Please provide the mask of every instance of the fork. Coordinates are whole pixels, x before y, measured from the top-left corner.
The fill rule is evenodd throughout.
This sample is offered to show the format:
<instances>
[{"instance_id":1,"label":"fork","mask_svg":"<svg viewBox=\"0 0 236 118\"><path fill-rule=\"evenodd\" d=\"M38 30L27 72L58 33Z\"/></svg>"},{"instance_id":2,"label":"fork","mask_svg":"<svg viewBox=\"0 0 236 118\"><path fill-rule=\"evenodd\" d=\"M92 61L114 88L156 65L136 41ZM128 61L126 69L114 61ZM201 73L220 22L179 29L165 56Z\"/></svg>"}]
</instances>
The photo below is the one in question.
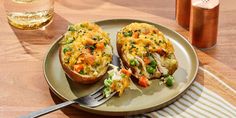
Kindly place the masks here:
<instances>
[{"instance_id":1,"label":"fork","mask_svg":"<svg viewBox=\"0 0 236 118\"><path fill-rule=\"evenodd\" d=\"M71 105L76 103L80 105L84 105L90 107L95 107L100 105L104 103L108 100L113 96L114 96L116 92L113 92L109 95L111 96L105 97L105 94L104 96L103 91L104 85L97 90L86 96L82 97L72 100L67 101L56 105L51 106L47 108L36 111L29 114L25 116L21 116L20 118L33 118L41 116L57 110L64 107Z\"/></svg>"}]
</instances>

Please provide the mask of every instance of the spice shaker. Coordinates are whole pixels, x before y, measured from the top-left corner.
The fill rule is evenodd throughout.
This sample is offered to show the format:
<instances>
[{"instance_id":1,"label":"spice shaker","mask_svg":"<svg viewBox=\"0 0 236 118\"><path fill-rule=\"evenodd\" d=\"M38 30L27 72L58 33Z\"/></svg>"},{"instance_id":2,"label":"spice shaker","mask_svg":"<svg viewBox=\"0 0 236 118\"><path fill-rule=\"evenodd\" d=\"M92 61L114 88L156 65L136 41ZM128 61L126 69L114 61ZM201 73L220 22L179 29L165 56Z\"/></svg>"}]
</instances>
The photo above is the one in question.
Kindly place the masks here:
<instances>
[{"instance_id":1,"label":"spice shaker","mask_svg":"<svg viewBox=\"0 0 236 118\"><path fill-rule=\"evenodd\" d=\"M197 47L200 48L209 48L215 45L217 41L217 33L218 25L219 7L219 0L192 0L191 6L190 25L189 29L190 31L190 39L192 40L192 44Z\"/></svg>"},{"instance_id":2,"label":"spice shaker","mask_svg":"<svg viewBox=\"0 0 236 118\"><path fill-rule=\"evenodd\" d=\"M191 1L192 0L176 0L175 15L176 20L178 24L186 29L190 28L189 27L190 17Z\"/></svg>"}]
</instances>

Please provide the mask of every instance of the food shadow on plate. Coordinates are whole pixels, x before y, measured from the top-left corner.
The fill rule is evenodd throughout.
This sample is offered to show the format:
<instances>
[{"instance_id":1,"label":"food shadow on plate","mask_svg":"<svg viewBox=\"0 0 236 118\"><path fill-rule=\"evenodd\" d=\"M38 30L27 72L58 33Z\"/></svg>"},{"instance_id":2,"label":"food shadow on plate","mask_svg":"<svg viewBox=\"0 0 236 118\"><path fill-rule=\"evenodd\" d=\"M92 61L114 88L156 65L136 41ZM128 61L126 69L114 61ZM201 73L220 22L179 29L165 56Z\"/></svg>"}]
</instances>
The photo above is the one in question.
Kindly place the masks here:
<instances>
[{"instance_id":1,"label":"food shadow on plate","mask_svg":"<svg viewBox=\"0 0 236 118\"><path fill-rule=\"evenodd\" d=\"M170 89L177 89L179 86L181 88L183 86L180 86L184 83L188 83L189 80L188 77L189 76L187 71L183 68L182 67L178 67L178 68L173 75L175 79L175 83L173 87L170 87Z\"/></svg>"},{"instance_id":2,"label":"food shadow on plate","mask_svg":"<svg viewBox=\"0 0 236 118\"><path fill-rule=\"evenodd\" d=\"M103 86L103 82L104 80L107 76L107 74L104 75L103 78L98 81L94 84L81 84L77 82L76 82L71 79L65 74L65 76L67 79L71 90L76 97L80 97L85 96L95 91L100 87Z\"/></svg>"},{"instance_id":3,"label":"food shadow on plate","mask_svg":"<svg viewBox=\"0 0 236 118\"><path fill-rule=\"evenodd\" d=\"M128 88L126 89L125 89L124 93L120 96L117 95L113 97L108 101L106 103L107 106L129 106L129 105L133 99L137 97L142 95L142 92L138 91L140 90Z\"/></svg>"},{"instance_id":4,"label":"food shadow on plate","mask_svg":"<svg viewBox=\"0 0 236 118\"><path fill-rule=\"evenodd\" d=\"M135 85L141 90L142 94L147 95L152 95L157 92L161 91L165 86L166 85L159 85L159 80L157 79L153 80L151 80L151 82L150 86L149 86L145 88L140 86L141 85ZM136 79L135 77L134 79ZM135 83L137 83L136 81Z\"/></svg>"}]
</instances>

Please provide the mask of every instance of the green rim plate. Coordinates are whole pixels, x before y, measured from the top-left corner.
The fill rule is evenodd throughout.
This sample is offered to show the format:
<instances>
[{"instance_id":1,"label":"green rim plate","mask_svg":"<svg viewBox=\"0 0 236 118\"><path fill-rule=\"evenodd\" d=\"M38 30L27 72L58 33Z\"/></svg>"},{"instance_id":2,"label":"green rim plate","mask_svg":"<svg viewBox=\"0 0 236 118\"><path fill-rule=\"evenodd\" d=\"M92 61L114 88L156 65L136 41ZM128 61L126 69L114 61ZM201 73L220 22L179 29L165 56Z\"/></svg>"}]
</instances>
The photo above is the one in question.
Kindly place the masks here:
<instances>
[{"instance_id":1,"label":"green rim plate","mask_svg":"<svg viewBox=\"0 0 236 118\"><path fill-rule=\"evenodd\" d=\"M162 86L158 85L158 80L153 80L151 86L147 88L143 88L139 87L141 91L134 89L126 89L124 93L121 97L115 96L107 102L100 106L95 108L91 108L81 105L73 105L73 106L88 112L105 115L130 115L139 114L143 113L148 112L162 108L170 104L179 98L185 92L195 79L198 69L199 64L198 59L196 53L194 49L188 41L182 36L176 32L162 25L145 21L129 19L109 19L111 20L96 21L95 23L101 26L103 30L109 33L111 38L111 42L113 49L114 55L118 56L116 49L116 33L123 27L133 22L144 22L155 25L160 31L162 31L167 38L170 39L175 49L175 54L178 61L178 68L174 74L175 80L176 81L175 85L171 88L165 87L163 84ZM95 90L103 84L103 80L91 85L82 85L71 81L70 79L66 78L64 71L63 71L59 61L58 51L59 45L58 43L61 37L53 43L48 52L45 59L44 68L44 72L45 78L50 88L57 96L63 100L72 100L78 97L86 95Z\"/></svg>"}]
</instances>

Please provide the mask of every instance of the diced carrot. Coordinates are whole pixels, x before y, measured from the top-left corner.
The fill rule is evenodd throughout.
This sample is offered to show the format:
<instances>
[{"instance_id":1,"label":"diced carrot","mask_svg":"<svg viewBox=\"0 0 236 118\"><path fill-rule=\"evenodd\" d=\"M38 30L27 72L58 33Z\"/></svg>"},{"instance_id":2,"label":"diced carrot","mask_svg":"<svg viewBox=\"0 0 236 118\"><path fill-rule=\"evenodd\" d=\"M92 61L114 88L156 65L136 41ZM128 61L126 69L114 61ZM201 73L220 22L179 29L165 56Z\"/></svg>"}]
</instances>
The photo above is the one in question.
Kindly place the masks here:
<instances>
[{"instance_id":1,"label":"diced carrot","mask_svg":"<svg viewBox=\"0 0 236 118\"><path fill-rule=\"evenodd\" d=\"M160 47L157 47L156 52L161 55L165 55L165 51Z\"/></svg>"},{"instance_id":2,"label":"diced carrot","mask_svg":"<svg viewBox=\"0 0 236 118\"><path fill-rule=\"evenodd\" d=\"M120 71L126 75L129 76L131 75L131 72L130 71L123 68L120 70Z\"/></svg>"},{"instance_id":3,"label":"diced carrot","mask_svg":"<svg viewBox=\"0 0 236 118\"><path fill-rule=\"evenodd\" d=\"M97 49L99 49L103 50L105 46L104 47L104 43L97 43L96 46Z\"/></svg>"},{"instance_id":4,"label":"diced carrot","mask_svg":"<svg viewBox=\"0 0 236 118\"><path fill-rule=\"evenodd\" d=\"M148 79L147 80L146 76L141 76L139 79L139 83L138 81L139 85L142 85L140 86L145 87L149 86Z\"/></svg>"},{"instance_id":5,"label":"diced carrot","mask_svg":"<svg viewBox=\"0 0 236 118\"><path fill-rule=\"evenodd\" d=\"M75 65L74 66L74 70L77 72L79 72L84 69L83 65L79 64Z\"/></svg>"},{"instance_id":6,"label":"diced carrot","mask_svg":"<svg viewBox=\"0 0 236 118\"><path fill-rule=\"evenodd\" d=\"M148 57L144 57L143 60L146 65L150 63L151 61Z\"/></svg>"},{"instance_id":7,"label":"diced carrot","mask_svg":"<svg viewBox=\"0 0 236 118\"><path fill-rule=\"evenodd\" d=\"M138 38L139 37L139 33L138 32L134 32L133 35L134 38Z\"/></svg>"}]
</instances>

